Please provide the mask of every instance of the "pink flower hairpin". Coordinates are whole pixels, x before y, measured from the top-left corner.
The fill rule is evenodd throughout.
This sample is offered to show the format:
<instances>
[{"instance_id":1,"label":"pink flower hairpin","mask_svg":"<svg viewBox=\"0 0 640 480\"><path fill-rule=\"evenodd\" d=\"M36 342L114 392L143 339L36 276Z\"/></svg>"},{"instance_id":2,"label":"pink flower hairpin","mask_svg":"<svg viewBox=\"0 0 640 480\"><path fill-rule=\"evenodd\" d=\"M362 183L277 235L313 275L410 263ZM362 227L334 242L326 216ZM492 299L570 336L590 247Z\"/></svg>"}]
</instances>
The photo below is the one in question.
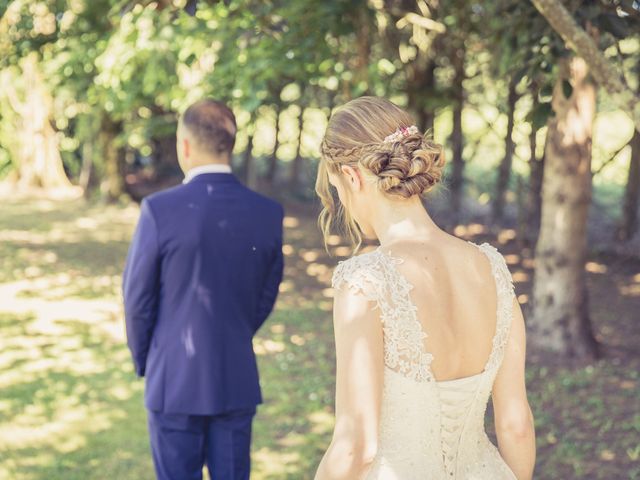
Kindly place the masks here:
<instances>
[{"instance_id":1,"label":"pink flower hairpin","mask_svg":"<svg viewBox=\"0 0 640 480\"><path fill-rule=\"evenodd\" d=\"M387 136L383 141L383 143L392 143L398 141L403 138L412 135L418 134L419 132L417 126L413 125L408 127L400 127L393 133Z\"/></svg>"}]
</instances>

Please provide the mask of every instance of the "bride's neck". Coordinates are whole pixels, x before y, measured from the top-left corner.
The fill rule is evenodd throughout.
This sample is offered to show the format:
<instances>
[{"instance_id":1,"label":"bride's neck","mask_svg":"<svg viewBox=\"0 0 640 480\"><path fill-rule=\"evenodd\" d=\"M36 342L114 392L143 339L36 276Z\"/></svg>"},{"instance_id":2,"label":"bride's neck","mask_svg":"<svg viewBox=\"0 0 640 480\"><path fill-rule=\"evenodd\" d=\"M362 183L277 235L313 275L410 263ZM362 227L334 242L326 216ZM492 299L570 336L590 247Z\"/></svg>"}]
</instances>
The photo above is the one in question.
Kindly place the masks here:
<instances>
[{"instance_id":1,"label":"bride's neck","mask_svg":"<svg viewBox=\"0 0 640 480\"><path fill-rule=\"evenodd\" d=\"M375 208L376 213L373 217L372 227L379 241L382 246L399 241L408 240L415 241L419 239L430 240L444 231L436 225L424 207L421 200L417 195L409 199L403 200L381 201Z\"/></svg>"}]
</instances>

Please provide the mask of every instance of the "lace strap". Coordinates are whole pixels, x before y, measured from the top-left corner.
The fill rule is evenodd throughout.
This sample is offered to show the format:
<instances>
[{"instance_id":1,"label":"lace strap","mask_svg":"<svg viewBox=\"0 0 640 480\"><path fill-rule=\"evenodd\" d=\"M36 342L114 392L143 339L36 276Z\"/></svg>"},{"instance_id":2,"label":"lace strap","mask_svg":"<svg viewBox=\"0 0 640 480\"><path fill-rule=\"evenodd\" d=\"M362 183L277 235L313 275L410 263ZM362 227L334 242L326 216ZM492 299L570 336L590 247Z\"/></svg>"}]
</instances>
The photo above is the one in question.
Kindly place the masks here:
<instances>
[{"instance_id":1,"label":"lace strap","mask_svg":"<svg viewBox=\"0 0 640 480\"><path fill-rule=\"evenodd\" d=\"M469 241L468 242L477 247L486 254L490 262L493 276L495 280L497 295L497 309L496 330L493 340L493 344L491 353L487 363L486 369L500 366L504 354L504 350L508 339L513 313L512 301L515 296L515 291L512 277L504 257L494 246L486 242L479 245Z\"/></svg>"},{"instance_id":2,"label":"lace strap","mask_svg":"<svg viewBox=\"0 0 640 480\"><path fill-rule=\"evenodd\" d=\"M433 356L424 350L424 340L426 336L416 315L416 308L411 300L409 292L414 288L400 273L395 266L403 261L384 252L379 248L374 251L340 262L334 271L332 285L335 290L345 285L365 295L369 300L373 300L380 313L384 337L384 360L386 367L404 376L420 382L428 381L431 377L429 365Z\"/></svg>"},{"instance_id":3,"label":"lace strap","mask_svg":"<svg viewBox=\"0 0 640 480\"><path fill-rule=\"evenodd\" d=\"M380 271L371 260L371 259L366 253L343 261L340 261L334 270L331 283L334 291L344 287L350 288L365 295L368 300L379 302L381 295L381 289L384 279Z\"/></svg>"}]
</instances>

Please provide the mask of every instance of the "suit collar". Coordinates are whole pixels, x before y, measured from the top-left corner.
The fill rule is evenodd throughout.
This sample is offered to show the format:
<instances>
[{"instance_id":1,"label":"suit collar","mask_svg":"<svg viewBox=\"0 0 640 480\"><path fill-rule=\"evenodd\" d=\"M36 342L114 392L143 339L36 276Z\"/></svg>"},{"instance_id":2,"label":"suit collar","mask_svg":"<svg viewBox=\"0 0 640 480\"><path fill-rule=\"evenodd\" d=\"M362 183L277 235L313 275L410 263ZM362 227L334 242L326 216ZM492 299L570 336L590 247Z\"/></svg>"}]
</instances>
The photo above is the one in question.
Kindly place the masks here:
<instances>
[{"instance_id":1,"label":"suit collar","mask_svg":"<svg viewBox=\"0 0 640 480\"><path fill-rule=\"evenodd\" d=\"M212 173L203 173L199 174L191 179L187 184L207 182L224 183L240 183L236 176L232 173L218 173L214 172Z\"/></svg>"},{"instance_id":2,"label":"suit collar","mask_svg":"<svg viewBox=\"0 0 640 480\"><path fill-rule=\"evenodd\" d=\"M230 165L224 164L208 164L195 167L186 172L185 177L182 183L187 183L198 176L205 174L216 173L221 173L228 174L232 173Z\"/></svg>"}]
</instances>

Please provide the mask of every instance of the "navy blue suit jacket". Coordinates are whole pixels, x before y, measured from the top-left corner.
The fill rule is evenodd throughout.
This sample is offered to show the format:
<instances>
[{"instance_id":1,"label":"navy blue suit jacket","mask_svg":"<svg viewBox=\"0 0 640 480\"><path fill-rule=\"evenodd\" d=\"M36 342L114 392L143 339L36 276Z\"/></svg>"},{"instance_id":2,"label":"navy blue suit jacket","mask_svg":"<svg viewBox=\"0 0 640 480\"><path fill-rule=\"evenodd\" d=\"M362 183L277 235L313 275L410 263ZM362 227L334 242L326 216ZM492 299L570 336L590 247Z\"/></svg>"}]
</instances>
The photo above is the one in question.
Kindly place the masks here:
<instances>
[{"instance_id":1,"label":"navy blue suit jacket","mask_svg":"<svg viewBox=\"0 0 640 480\"><path fill-rule=\"evenodd\" d=\"M133 357L136 373L146 377L145 404L151 410L167 413L211 415L254 406L262 401L257 368L252 339L271 311L276 299L283 272L282 239L283 209L279 204L246 188L230 173L206 173L195 176L189 183L154 194L142 200L140 218L129 251L123 276L123 291L128 345Z\"/></svg>"}]
</instances>

